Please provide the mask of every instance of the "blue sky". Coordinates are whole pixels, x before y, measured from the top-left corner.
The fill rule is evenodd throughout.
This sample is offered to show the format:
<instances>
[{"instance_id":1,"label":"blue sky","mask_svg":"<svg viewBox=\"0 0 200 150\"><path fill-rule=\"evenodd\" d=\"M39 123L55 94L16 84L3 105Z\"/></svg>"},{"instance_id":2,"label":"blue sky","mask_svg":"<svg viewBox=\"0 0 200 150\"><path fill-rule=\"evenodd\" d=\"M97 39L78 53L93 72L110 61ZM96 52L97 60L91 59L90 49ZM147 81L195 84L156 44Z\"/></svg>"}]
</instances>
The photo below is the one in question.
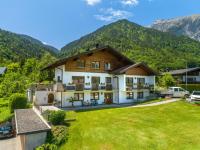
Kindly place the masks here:
<instances>
[{"instance_id":1,"label":"blue sky","mask_svg":"<svg viewBox=\"0 0 200 150\"><path fill-rule=\"evenodd\" d=\"M58 48L62 47L66 44L70 42L79 38L84 35L94 31L98 28L102 26L110 23L119 19L126 18L131 21L145 26L149 25L154 21L158 19L164 19L173 18L179 16L186 16L194 14L200 14L200 0L0 0L0 28L3 29L18 33L26 34L31 36Z\"/></svg>"}]
</instances>

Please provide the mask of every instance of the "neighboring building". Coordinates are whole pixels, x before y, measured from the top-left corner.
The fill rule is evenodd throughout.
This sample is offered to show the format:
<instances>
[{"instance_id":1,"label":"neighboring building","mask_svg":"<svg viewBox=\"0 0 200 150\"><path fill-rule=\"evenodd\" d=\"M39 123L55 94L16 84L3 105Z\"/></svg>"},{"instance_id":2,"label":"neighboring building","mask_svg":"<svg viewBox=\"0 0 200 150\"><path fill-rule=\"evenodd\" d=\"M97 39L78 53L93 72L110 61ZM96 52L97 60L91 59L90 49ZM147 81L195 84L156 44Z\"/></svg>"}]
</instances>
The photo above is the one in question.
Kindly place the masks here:
<instances>
[{"instance_id":1,"label":"neighboring building","mask_svg":"<svg viewBox=\"0 0 200 150\"><path fill-rule=\"evenodd\" d=\"M51 128L48 124L42 117L42 116L33 109L16 109L15 112L15 119L17 139L17 144L23 150L32 150L41 145L45 143L46 138L47 134L48 133L46 132L51 130Z\"/></svg>"},{"instance_id":2,"label":"neighboring building","mask_svg":"<svg viewBox=\"0 0 200 150\"><path fill-rule=\"evenodd\" d=\"M200 67L198 67L194 68L182 69L176 70L172 70L166 73L172 74L171 75L180 83L186 83L186 80L188 84L189 83L194 83L192 84L200 83ZM187 80L186 79L187 77Z\"/></svg>"},{"instance_id":3,"label":"neighboring building","mask_svg":"<svg viewBox=\"0 0 200 150\"><path fill-rule=\"evenodd\" d=\"M7 68L5 67L0 67L0 76L4 74L6 72Z\"/></svg>"},{"instance_id":4,"label":"neighboring building","mask_svg":"<svg viewBox=\"0 0 200 150\"><path fill-rule=\"evenodd\" d=\"M139 101L143 101L150 98L151 93L154 89L155 83L155 74L156 74L153 70L143 63L135 63L117 51L107 45L106 47L99 48L79 54L75 56L70 57L59 60L52 64L44 68L43 70L50 69L55 69L55 79L56 83L51 87L49 86L45 88L43 85L39 85L35 92L34 101L35 105L45 105L55 103L62 107L87 105L91 103L106 104L113 103L117 104L122 103L129 103Z\"/></svg>"}]
</instances>

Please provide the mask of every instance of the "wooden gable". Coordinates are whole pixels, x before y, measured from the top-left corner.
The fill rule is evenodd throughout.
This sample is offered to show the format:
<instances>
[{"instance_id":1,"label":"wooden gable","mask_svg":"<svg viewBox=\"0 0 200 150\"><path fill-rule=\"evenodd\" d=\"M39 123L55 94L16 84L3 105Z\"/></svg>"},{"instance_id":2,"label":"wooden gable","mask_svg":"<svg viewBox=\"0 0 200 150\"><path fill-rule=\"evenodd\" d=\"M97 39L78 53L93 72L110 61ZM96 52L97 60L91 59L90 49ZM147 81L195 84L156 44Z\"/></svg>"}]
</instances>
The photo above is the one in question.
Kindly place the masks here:
<instances>
[{"instance_id":1,"label":"wooden gable","mask_svg":"<svg viewBox=\"0 0 200 150\"><path fill-rule=\"evenodd\" d=\"M110 63L111 69L112 70L122 67L128 64L130 64L130 62L129 62L122 57L116 55L110 52L110 51L106 49L98 51L89 53L72 58L70 58L67 62L66 60L65 67L65 71L85 72L95 72L102 73L107 72L110 70L105 70L105 65L106 63ZM92 62L99 62L100 66L100 68L98 69L93 69L91 66ZM84 67L81 67L81 68L77 66L77 61L84 61Z\"/></svg>"},{"instance_id":2,"label":"wooden gable","mask_svg":"<svg viewBox=\"0 0 200 150\"><path fill-rule=\"evenodd\" d=\"M138 67L129 69L125 72L127 76L128 75L138 75L145 76L152 75L148 72L150 71L148 71L144 68L140 66Z\"/></svg>"}]
</instances>

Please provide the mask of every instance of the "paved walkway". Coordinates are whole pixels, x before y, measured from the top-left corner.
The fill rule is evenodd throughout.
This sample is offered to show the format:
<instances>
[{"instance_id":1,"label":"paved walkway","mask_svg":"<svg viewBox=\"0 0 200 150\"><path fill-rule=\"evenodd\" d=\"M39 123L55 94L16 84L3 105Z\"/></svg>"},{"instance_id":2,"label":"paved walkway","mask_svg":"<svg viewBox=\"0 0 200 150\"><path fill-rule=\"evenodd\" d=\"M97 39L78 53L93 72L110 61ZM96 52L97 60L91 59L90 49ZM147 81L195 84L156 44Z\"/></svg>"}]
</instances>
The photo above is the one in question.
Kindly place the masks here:
<instances>
[{"instance_id":1,"label":"paved walkway","mask_svg":"<svg viewBox=\"0 0 200 150\"><path fill-rule=\"evenodd\" d=\"M172 99L159 102L152 103L148 104L144 104L132 106L128 106L132 108L133 107L144 107L155 106L165 104L174 102L182 100L179 98L174 98Z\"/></svg>"},{"instance_id":2,"label":"paved walkway","mask_svg":"<svg viewBox=\"0 0 200 150\"><path fill-rule=\"evenodd\" d=\"M155 106L169 103L178 101L181 99L179 98L174 98L172 99L171 99L159 102L154 102L153 104L153 102L149 104L134 104L130 103L126 104L115 104L105 105L89 106L78 107L62 108L62 109L67 111L74 110L76 111L81 110L89 110L96 109L111 108L119 108L126 107L130 108L137 107L144 107Z\"/></svg>"}]
</instances>

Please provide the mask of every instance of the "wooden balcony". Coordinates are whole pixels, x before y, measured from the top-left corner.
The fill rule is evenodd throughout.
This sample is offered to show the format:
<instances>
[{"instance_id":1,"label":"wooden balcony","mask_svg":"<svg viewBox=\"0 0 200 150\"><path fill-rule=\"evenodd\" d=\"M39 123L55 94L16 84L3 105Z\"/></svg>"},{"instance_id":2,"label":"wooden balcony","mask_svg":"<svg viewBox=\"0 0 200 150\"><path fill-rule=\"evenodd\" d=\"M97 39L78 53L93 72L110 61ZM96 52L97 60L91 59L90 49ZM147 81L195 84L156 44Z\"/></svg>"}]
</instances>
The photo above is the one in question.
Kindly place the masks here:
<instances>
[{"instance_id":1,"label":"wooden balcony","mask_svg":"<svg viewBox=\"0 0 200 150\"><path fill-rule=\"evenodd\" d=\"M65 91L83 91L84 89L84 84L75 84L71 85L67 85L63 86L65 87Z\"/></svg>"},{"instance_id":2,"label":"wooden balcony","mask_svg":"<svg viewBox=\"0 0 200 150\"><path fill-rule=\"evenodd\" d=\"M112 84L106 84L105 89L105 90L110 91L113 89L112 86Z\"/></svg>"},{"instance_id":3,"label":"wooden balcony","mask_svg":"<svg viewBox=\"0 0 200 150\"><path fill-rule=\"evenodd\" d=\"M99 89L99 84L97 83L93 83L92 86L91 90L94 91L98 91Z\"/></svg>"},{"instance_id":4,"label":"wooden balcony","mask_svg":"<svg viewBox=\"0 0 200 150\"><path fill-rule=\"evenodd\" d=\"M127 85L126 87L126 91L131 91L135 89L147 89L151 90L154 89L154 85L146 84L135 84L133 85Z\"/></svg>"},{"instance_id":5,"label":"wooden balcony","mask_svg":"<svg viewBox=\"0 0 200 150\"><path fill-rule=\"evenodd\" d=\"M80 83L82 84L76 84L75 86L75 90L78 91L83 91L84 89L84 83Z\"/></svg>"}]
</instances>

